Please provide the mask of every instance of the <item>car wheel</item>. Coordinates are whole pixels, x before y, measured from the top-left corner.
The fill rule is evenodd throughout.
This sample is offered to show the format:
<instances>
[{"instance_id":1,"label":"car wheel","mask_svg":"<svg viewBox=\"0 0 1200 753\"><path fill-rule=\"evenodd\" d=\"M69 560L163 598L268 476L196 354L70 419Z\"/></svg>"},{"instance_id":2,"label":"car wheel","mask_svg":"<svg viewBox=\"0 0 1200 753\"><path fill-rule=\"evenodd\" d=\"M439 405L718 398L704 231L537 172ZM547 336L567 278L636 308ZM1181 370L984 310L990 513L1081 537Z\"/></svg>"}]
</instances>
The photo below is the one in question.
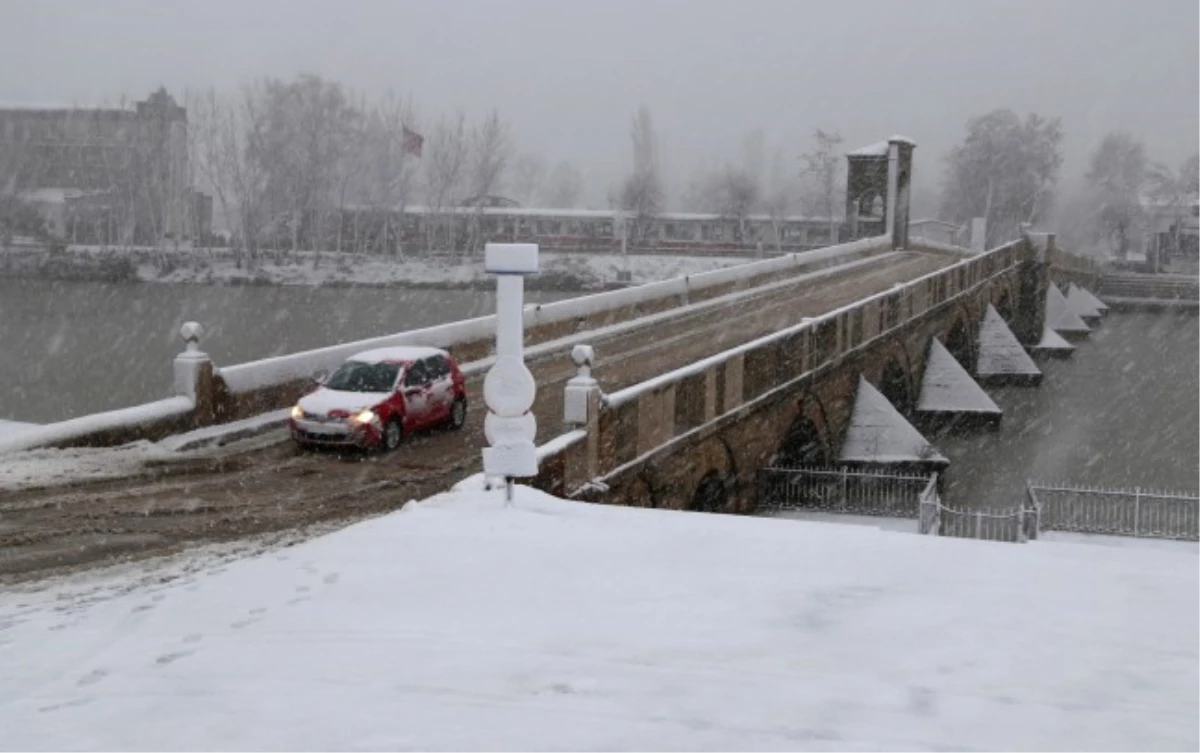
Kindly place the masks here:
<instances>
[{"instance_id":1,"label":"car wheel","mask_svg":"<svg viewBox=\"0 0 1200 753\"><path fill-rule=\"evenodd\" d=\"M402 428L398 419L390 418L384 426L382 437L382 447L383 451L388 452L395 450L400 444L403 434Z\"/></svg>"},{"instance_id":2,"label":"car wheel","mask_svg":"<svg viewBox=\"0 0 1200 753\"><path fill-rule=\"evenodd\" d=\"M450 414L449 424L451 429L458 430L465 426L467 404L465 399L459 398L454 401Z\"/></svg>"}]
</instances>

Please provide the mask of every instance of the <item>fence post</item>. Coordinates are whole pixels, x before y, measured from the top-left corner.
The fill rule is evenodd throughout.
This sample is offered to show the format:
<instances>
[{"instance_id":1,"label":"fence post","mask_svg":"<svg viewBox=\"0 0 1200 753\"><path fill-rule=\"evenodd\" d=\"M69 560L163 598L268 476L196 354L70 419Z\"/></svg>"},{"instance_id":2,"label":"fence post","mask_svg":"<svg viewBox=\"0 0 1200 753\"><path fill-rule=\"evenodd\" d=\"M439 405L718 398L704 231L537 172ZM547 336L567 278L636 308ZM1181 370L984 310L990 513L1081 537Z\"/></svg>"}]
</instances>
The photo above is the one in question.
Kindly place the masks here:
<instances>
[{"instance_id":1,"label":"fence post","mask_svg":"<svg viewBox=\"0 0 1200 753\"><path fill-rule=\"evenodd\" d=\"M842 467L841 496L841 504L844 509L848 505L848 468L844 466Z\"/></svg>"},{"instance_id":2,"label":"fence post","mask_svg":"<svg viewBox=\"0 0 1200 753\"><path fill-rule=\"evenodd\" d=\"M974 538L978 539L982 539L982 520L983 520L981 511L977 511L975 515L975 531Z\"/></svg>"},{"instance_id":3,"label":"fence post","mask_svg":"<svg viewBox=\"0 0 1200 753\"><path fill-rule=\"evenodd\" d=\"M1135 503L1134 510L1133 533L1134 536L1140 536L1140 499L1141 495L1140 491L1140 487L1135 487Z\"/></svg>"}]
</instances>

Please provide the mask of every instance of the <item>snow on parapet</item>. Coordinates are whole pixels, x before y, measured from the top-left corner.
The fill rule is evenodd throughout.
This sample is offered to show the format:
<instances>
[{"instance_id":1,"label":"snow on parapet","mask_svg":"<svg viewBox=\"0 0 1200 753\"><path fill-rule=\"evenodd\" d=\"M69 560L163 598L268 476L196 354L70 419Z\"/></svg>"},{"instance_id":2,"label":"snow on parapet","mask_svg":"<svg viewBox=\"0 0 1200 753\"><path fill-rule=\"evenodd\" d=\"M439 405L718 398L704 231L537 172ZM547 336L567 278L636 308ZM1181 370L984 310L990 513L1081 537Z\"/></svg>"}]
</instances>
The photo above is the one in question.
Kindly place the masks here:
<instances>
[{"instance_id":1,"label":"snow on parapet","mask_svg":"<svg viewBox=\"0 0 1200 753\"><path fill-rule=\"evenodd\" d=\"M65 421L37 426L0 440L0 454L36 448L107 430L120 429L186 415L193 410L194 404L190 397L177 396L151 403L69 419Z\"/></svg>"},{"instance_id":2,"label":"snow on parapet","mask_svg":"<svg viewBox=\"0 0 1200 753\"><path fill-rule=\"evenodd\" d=\"M850 422L839 458L840 462L875 463L937 463L948 464L948 460L913 427L879 391L861 375Z\"/></svg>"},{"instance_id":3,"label":"snow on parapet","mask_svg":"<svg viewBox=\"0 0 1200 753\"><path fill-rule=\"evenodd\" d=\"M1092 301L1090 296L1086 295L1085 291L1074 283L1070 283L1066 298L1066 302L1069 308L1086 321L1088 319L1098 319L1102 316L1102 312Z\"/></svg>"},{"instance_id":4,"label":"snow on parapet","mask_svg":"<svg viewBox=\"0 0 1200 753\"><path fill-rule=\"evenodd\" d=\"M1060 333L1074 333L1083 334L1090 333L1091 329L1077 313L1071 309L1061 291L1056 284L1050 283L1047 290L1045 316L1046 324L1052 329Z\"/></svg>"},{"instance_id":5,"label":"snow on parapet","mask_svg":"<svg viewBox=\"0 0 1200 753\"><path fill-rule=\"evenodd\" d=\"M1039 376L1041 372L1019 341L993 306L989 304L986 310L979 334L979 348L976 374L981 377L1002 376Z\"/></svg>"},{"instance_id":6,"label":"snow on parapet","mask_svg":"<svg viewBox=\"0 0 1200 753\"><path fill-rule=\"evenodd\" d=\"M937 339L932 339L930 351L923 378L917 407L918 411L998 415L1003 412L969 373Z\"/></svg>"}]
</instances>

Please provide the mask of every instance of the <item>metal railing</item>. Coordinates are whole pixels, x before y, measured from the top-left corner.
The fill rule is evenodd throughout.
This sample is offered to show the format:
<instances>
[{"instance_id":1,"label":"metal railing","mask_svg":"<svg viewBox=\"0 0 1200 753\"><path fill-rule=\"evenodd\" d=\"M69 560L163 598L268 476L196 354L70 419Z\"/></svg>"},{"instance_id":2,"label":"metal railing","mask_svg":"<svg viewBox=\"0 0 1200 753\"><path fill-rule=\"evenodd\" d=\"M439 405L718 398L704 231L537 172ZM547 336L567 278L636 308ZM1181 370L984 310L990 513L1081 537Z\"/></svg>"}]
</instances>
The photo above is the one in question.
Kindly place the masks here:
<instances>
[{"instance_id":1,"label":"metal railing","mask_svg":"<svg viewBox=\"0 0 1200 753\"><path fill-rule=\"evenodd\" d=\"M1196 493L1155 491L1138 488L1121 489L1029 482L1027 486L1029 498L1037 511L1039 529L1085 533L1174 539L1200 541L1200 497Z\"/></svg>"},{"instance_id":2,"label":"metal railing","mask_svg":"<svg viewBox=\"0 0 1200 753\"><path fill-rule=\"evenodd\" d=\"M963 510L939 506L938 515L938 535L943 536L1005 542L1022 543L1027 540L1024 522L1027 512L1024 507L1007 510Z\"/></svg>"},{"instance_id":3,"label":"metal railing","mask_svg":"<svg viewBox=\"0 0 1200 753\"><path fill-rule=\"evenodd\" d=\"M908 518L917 518L922 494L932 484L936 489L936 473L932 476L821 466L799 466L795 467L774 467L762 469L757 474L758 508L763 514L787 510L809 510L833 513Z\"/></svg>"}]
</instances>

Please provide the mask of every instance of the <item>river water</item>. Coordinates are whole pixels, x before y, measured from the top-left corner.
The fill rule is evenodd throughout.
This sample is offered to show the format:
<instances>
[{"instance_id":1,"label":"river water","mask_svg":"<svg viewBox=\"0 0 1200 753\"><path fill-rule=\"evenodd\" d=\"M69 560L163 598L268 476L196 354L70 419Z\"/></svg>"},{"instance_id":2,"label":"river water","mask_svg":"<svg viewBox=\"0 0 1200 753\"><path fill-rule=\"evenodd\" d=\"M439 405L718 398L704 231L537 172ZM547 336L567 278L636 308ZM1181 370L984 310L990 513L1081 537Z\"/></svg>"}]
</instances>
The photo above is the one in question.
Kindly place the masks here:
<instances>
[{"instance_id":1,"label":"river water","mask_svg":"<svg viewBox=\"0 0 1200 753\"><path fill-rule=\"evenodd\" d=\"M494 313L494 293L465 290L179 285L148 283L117 284L0 279L0 419L45 423L170 397L173 359L184 347L177 332L184 321L197 320L207 329L201 345L219 367ZM527 291L528 302L556 300L578 294Z\"/></svg>"},{"instance_id":2,"label":"river water","mask_svg":"<svg viewBox=\"0 0 1200 753\"><path fill-rule=\"evenodd\" d=\"M1088 341L1079 344L1072 358L1039 363L1045 377L1039 387L1006 387L987 390L1004 412L999 431L933 438L934 444L952 461L945 480L945 503L951 506L1008 508L1023 498L1025 480L1188 491L1200 489L1200 318L1195 313L1113 312L1094 331Z\"/></svg>"}]
</instances>

